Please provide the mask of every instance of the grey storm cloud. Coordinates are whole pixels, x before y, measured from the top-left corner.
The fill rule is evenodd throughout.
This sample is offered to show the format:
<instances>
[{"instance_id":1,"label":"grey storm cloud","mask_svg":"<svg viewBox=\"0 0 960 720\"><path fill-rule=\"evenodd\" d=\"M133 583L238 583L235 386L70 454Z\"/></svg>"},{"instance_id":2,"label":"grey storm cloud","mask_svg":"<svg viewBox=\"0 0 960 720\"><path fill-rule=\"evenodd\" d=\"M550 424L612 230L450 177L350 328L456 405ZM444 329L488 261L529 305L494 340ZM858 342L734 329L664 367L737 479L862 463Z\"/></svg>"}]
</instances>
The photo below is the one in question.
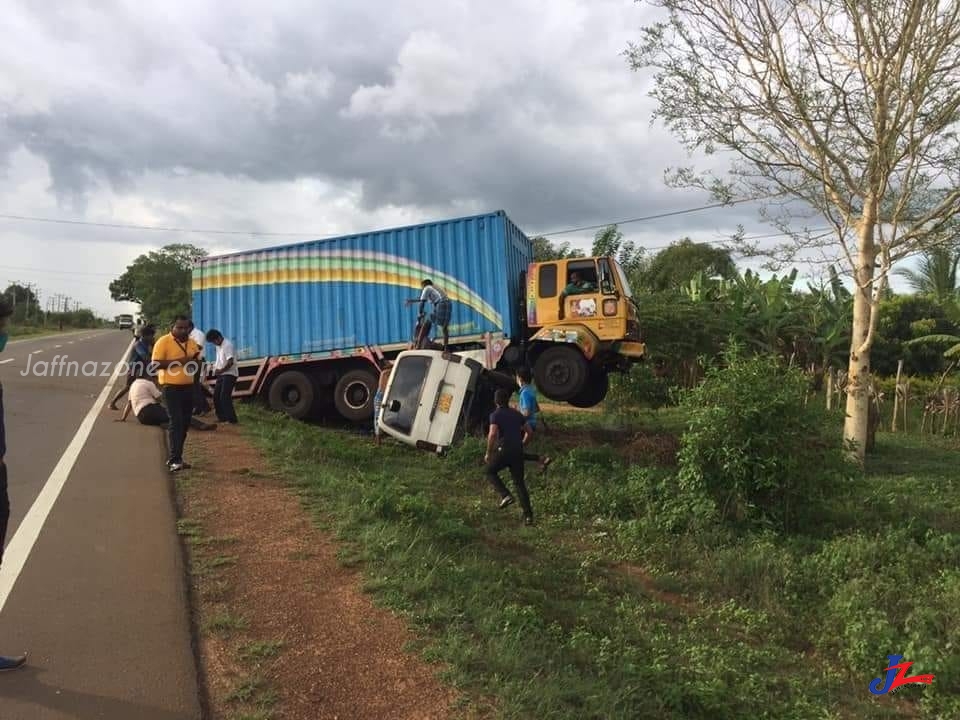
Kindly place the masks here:
<instances>
[{"instance_id":1,"label":"grey storm cloud","mask_svg":"<svg viewBox=\"0 0 960 720\"><path fill-rule=\"evenodd\" d=\"M143 174L200 173L259 182L318 178L337 184L359 183L363 210L388 206L441 207L466 202L488 209L506 208L523 226L540 229L663 212L702 202L703 196L669 191L662 182L663 167L676 163L676 147L648 125L650 107L641 78L630 71L620 53L648 17L629 0L560 0L548 7L534 0L489 4L474 0L448 6L418 0L360 5L290 1L267 4L248 2L195 11L191 4L174 2L156 8L118 1L91 9L54 11L45 4L15 4L17 23L31 44L38 67L18 77L17 44L0 51L0 71L13 78L13 91L0 84L0 157L23 146L49 165L53 194L78 200L99 184L134 193ZM708 222L704 217L690 216L689 223Z\"/></svg>"}]
</instances>

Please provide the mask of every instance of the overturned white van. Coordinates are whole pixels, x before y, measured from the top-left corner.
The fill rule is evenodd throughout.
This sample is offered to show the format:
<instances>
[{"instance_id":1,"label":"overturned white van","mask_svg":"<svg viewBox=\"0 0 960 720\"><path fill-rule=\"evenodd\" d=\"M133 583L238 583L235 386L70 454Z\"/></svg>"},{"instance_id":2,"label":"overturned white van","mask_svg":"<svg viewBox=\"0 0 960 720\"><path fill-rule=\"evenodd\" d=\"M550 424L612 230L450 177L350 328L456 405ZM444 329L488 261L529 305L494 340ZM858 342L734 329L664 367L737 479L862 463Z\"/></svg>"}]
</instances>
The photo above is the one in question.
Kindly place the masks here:
<instances>
[{"instance_id":1,"label":"overturned white van","mask_svg":"<svg viewBox=\"0 0 960 720\"><path fill-rule=\"evenodd\" d=\"M397 355L384 395L382 410L378 421L381 431L401 442L423 450L443 454L466 432L472 412L483 409L474 407L478 392L487 387L484 368L477 360L457 354L446 355L436 350L410 350ZM487 401L481 397L484 406Z\"/></svg>"}]
</instances>

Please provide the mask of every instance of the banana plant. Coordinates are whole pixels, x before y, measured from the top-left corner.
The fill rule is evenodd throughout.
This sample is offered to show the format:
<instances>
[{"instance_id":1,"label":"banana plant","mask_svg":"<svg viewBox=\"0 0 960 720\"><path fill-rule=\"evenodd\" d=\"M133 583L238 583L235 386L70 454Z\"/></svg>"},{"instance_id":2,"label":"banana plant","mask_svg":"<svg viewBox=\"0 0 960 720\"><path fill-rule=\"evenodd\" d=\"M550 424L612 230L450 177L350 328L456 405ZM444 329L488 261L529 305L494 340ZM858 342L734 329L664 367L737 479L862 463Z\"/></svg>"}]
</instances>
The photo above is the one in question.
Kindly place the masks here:
<instances>
[{"instance_id":1,"label":"banana plant","mask_svg":"<svg viewBox=\"0 0 960 720\"><path fill-rule=\"evenodd\" d=\"M960 336L944 334L931 334L912 339L904 342L904 345L914 346L915 345L930 345L939 346L952 345L942 354L946 359L960 358Z\"/></svg>"},{"instance_id":2,"label":"banana plant","mask_svg":"<svg viewBox=\"0 0 960 720\"><path fill-rule=\"evenodd\" d=\"M808 283L811 299L807 321L808 330L810 334L811 356L810 360L822 368L841 363L850 346L851 322L853 296L843 285L834 267L831 266L829 287L816 287Z\"/></svg>"}]
</instances>

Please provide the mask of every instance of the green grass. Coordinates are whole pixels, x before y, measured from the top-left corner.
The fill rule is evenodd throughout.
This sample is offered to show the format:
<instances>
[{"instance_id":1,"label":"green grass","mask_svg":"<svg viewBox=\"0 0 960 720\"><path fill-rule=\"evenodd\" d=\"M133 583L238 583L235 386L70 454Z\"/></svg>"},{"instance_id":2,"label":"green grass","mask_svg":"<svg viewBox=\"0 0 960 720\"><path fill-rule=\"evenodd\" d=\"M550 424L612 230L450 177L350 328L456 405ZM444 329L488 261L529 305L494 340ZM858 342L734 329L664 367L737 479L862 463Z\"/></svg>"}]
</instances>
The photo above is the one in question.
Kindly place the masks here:
<instances>
[{"instance_id":1,"label":"green grass","mask_svg":"<svg viewBox=\"0 0 960 720\"><path fill-rule=\"evenodd\" d=\"M12 340L30 337L35 337L58 334L62 333L77 332L84 329L65 326L62 331L56 326L45 327L29 325L13 325L8 328L8 332ZM103 328L84 328L88 330L97 330Z\"/></svg>"},{"instance_id":2,"label":"green grass","mask_svg":"<svg viewBox=\"0 0 960 720\"><path fill-rule=\"evenodd\" d=\"M248 626L246 620L228 611L222 611L211 616L204 624L204 630L209 632L227 636L239 631L245 630Z\"/></svg>"},{"instance_id":3,"label":"green grass","mask_svg":"<svg viewBox=\"0 0 960 720\"><path fill-rule=\"evenodd\" d=\"M477 464L482 445L472 438L444 459L389 443L377 450L368 437L346 431L318 428L244 406L244 427L277 469L293 482L307 507L344 542L343 561L363 567L367 588L381 603L406 616L422 637L421 653L444 666L444 677L479 707L494 697L493 717L609 720L643 718L813 718L958 717L960 703L960 484L956 442L905 435L880 435L878 453L812 534L740 533L718 526L690 534L671 533L662 518L683 510L670 505L674 468L626 464L622 450L637 431L655 435L681 431L684 419L674 410L638 416L568 413L548 415L552 432L536 442L556 459L547 478L528 475L538 526L523 527L514 508L501 511ZM916 663L912 670L937 675L933 687L905 687L894 697L875 699L867 688L895 652Z\"/></svg>"},{"instance_id":4,"label":"green grass","mask_svg":"<svg viewBox=\"0 0 960 720\"><path fill-rule=\"evenodd\" d=\"M238 652L238 655L242 661L257 664L275 658L281 651L283 644L278 641L256 641L242 645Z\"/></svg>"}]
</instances>

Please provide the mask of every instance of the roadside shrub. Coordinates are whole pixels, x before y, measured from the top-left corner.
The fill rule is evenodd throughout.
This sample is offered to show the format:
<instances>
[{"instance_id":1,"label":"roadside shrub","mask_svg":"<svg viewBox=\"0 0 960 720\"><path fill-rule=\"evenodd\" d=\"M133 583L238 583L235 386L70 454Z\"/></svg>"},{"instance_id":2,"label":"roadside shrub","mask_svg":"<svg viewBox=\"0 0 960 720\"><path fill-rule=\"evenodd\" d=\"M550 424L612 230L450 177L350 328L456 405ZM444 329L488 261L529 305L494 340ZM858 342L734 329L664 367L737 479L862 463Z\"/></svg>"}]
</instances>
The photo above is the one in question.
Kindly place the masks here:
<instances>
[{"instance_id":1,"label":"roadside shrub","mask_svg":"<svg viewBox=\"0 0 960 720\"><path fill-rule=\"evenodd\" d=\"M681 406L688 414L688 427L681 440L678 483L686 494L703 490L712 497L722 520L789 531L813 518L852 470L844 459L840 430L818 403L805 403L808 381L800 370L782 366L774 356L743 357L735 346L724 354L722 366L709 369L703 384L683 394Z\"/></svg>"},{"instance_id":2,"label":"roadside shrub","mask_svg":"<svg viewBox=\"0 0 960 720\"><path fill-rule=\"evenodd\" d=\"M657 375L650 364L643 364L632 368L628 373L613 373L610 377L610 389L605 402L608 409L621 410L631 409L641 404L655 410L674 403L674 392L668 378Z\"/></svg>"}]
</instances>

